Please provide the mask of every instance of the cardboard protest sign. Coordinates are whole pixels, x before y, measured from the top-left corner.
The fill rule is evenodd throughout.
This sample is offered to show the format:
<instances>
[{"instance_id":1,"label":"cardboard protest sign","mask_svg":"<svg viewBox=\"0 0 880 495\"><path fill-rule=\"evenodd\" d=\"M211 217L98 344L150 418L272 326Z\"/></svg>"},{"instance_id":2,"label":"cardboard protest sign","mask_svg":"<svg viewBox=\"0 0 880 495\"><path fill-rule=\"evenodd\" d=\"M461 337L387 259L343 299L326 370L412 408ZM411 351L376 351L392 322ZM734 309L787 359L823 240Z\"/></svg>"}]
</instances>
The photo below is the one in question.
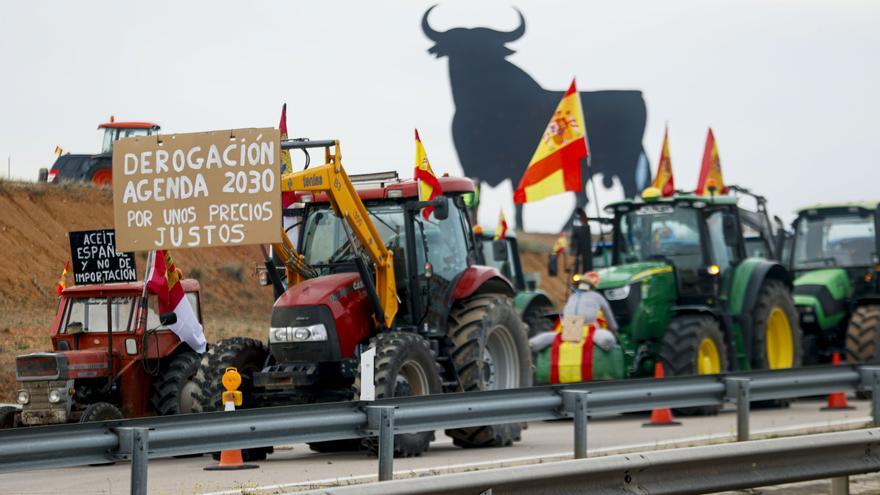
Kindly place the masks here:
<instances>
[{"instance_id":1,"label":"cardboard protest sign","mask_svg":"<svg viewBox=\"0 0 880 495\"><path fill-rule=\"evenodd\" d=\"M133 282L137 280L134 254L130 252L117 252L115 244L115 232L111 229L69 232L69 237L74 277L74 283L78 285L123 282Z\"/></svg>"},{"instance_id":2,"label":"cardboard protest sign","mask_svg":"<svg viewBox=\"0 0 880 495\"><path fill-rule=\"evenodd\" d=\"M280 135L277 129L263 128L126 138L118 141L113 146L113 190L117 248L134 251L268 243L280 241L281 210L280 177Z\"/></svg>"}]
</instances>

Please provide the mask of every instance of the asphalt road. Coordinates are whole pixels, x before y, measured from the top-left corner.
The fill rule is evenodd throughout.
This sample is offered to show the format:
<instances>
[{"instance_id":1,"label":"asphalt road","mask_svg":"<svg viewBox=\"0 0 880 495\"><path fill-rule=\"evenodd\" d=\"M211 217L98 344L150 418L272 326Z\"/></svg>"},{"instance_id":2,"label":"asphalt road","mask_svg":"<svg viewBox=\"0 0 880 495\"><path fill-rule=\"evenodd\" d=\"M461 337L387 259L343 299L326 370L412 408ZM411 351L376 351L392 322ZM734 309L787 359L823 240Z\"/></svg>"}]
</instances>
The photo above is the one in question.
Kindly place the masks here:
<instances>
[{"instance_id":1,"label":"asphalt road","mask_svg":"<svg viewBox=\"0 0 880 495\"><path fill-rule=\"evenodd\" d=\"M365 482L376 480L377 461L361 453L337 454L319 454L311 452L306 445L282 446L256 469L243 471L207 472L201 468L212 463L210 457L151 460L149 466L149 492L156 494L229 494L276 493L315 488L324 484ZM421 457L395 460L395 477L416 476L554 461L571 457L573 428L570 421L532 423L524 433L522 441L509 448L481 449L461 449L453 446L448 438L440 431L429 452ZM589 456L730 441L735 437L736 418L733 410L729 409L714 417L681 418L682 426L647 428L641 427L648 417L641 415L627 415L591 419L588 431ZM84 467L0 474L0 492L7 494L127 494L130 488L129 463L121 463L110 466ZM754 437L790 435L812 432L856 428L870 421L870 406L868 402L851 400L856 409L843 411L820 411L821 401L800 401L785 409L752 410L751 429Z\"/></svg>"}]
</instances>

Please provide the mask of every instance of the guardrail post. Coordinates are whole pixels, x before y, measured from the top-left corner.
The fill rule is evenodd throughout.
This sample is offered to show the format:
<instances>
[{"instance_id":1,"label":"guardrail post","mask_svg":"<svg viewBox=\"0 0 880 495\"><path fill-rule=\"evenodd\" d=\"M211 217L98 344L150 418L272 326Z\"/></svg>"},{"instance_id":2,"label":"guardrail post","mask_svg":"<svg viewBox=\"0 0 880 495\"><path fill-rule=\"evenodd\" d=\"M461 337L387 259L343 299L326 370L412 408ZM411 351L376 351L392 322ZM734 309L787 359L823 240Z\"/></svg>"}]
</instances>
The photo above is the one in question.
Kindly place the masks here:
<instances>
[{"instance_id":1,"label":"guardrail post","mask_svg":"<svg viewBox=\"0 0 880 495\"><path fill-rule=\"evenodd\" d=\"M378 480L381 481L393 480L394 444L394 406L367 406L366 409L368 420L368 426L370 430L374 431L378 430L378 439L379 443L378 456L379 467Z\"/></svg>"},{"instance_id":2,"label":"guardrail post","mask_svg":"<svg viewBox=\"0 0 880 495\"><path fill-rule=\"evenodd\" d=\"M130 493L133 495L147 495L148 470L149 436L149 428L137 427L139 428L117 428L115 431L119 439L120 449L117 456L123 459L130 459L131 463L131 482Z\"/></svg>"},{"instance_id":3,"label":"guardrail post","mask_svg":"<svg viewBox=\"0 0 880 495\"><path fill-rule=\"evenodd\" d=\"M849 476L841 476L843 477L831 478L831 495L849 495Z\"/></svg>"},{"instance_id":4,"label":"guardrail post","mask_svg":"<svg viewBox=\"0 0 880 495\"><path fill-rule=\"evenodd\" d=\"M873 426L876 427L880 426L880 367L874 366L862 366L860 369L862 376L862 386L871 390L872 395L871 399L872 405L872 410Z\"/></svg>"},{"instance_id":5,"label":"guardrail post","mask_svg":"<svg viewBox=\"0 0 880 495\"><path fill-rule=\"evenodd\" d=\"M587 450L588 402L589 391L573 390L562 390L564 412L574 415L573 416L574 428L574 455L575 459L582 459L587 457Z\"/></svg>"},{"instance_id":6,"label":"guardrail post","mask_svg":"<svg viewBox=\"0 0 880 495\"><path fill-rule=\"evenodd\" d=\"M749 392L750 382L749 378L725 378L725 383L727 396L735 400L737 412L737 441L745 441L749 440L750 391Z\"/></svg>"}]
</instances>

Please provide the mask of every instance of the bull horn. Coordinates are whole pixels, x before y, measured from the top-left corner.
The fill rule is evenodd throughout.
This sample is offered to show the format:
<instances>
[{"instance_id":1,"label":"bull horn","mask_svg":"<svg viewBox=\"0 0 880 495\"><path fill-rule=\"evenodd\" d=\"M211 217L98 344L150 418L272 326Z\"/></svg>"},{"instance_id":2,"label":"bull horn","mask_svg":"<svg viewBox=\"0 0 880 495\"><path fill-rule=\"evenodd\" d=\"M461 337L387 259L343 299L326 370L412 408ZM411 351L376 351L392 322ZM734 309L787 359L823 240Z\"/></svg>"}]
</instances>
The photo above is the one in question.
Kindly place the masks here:
<instances>
[{"instance_id":1,"label":"bull horn","mask_svg":"<svg viewBox=\"0 0 880 495\"><path fill-rule=\"evenodd\" d=\"M431 40L438 43L440 37L443 33L433 30L430 26L428 20L428 14L438 5L436 4L428 8L423 15L422 22L422 28L425 35Z\"/></svg>"},{"instance_id":2,"label":"bull horn","mask_svg":"<svg viewBox=\"0 0 880 495\"><path fill-rule=\"evenodd\" d=\"M523 15L521 11L514 7L514 11L515 10L519 16L519 26L514 30L510 32L504 33L504 41L505 43L514 41L522 37L525 32L525 20Z\"/></svg>"}]
</instances>

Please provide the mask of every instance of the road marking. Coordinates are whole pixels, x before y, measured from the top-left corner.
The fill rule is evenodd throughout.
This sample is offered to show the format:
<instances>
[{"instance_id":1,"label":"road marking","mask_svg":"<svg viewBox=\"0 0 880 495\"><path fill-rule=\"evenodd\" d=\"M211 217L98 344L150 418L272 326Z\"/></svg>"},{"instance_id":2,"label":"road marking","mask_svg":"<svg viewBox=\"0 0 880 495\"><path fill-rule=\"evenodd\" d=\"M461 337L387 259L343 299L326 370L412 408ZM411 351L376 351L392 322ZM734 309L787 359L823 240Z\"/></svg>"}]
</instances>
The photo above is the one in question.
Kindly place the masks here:
<instances>
[{"instance_id":1,"label":"road marking","mask_svg":"<svg viewBox=\"0 0 880 495\"><path fill-rule=\"evenodd\" d=\"M394 471L394 479L403 479L428 475L435 475L474 470L515 466L573 459L573 451L478 462L446 465L435 467ZM657 450L687 446L682 444L709 444L715 442L736 440L736 432L702 435L650 442L646 442L619 446L589 449L590 457L625 453L636 451ZM873 420L870 416L856 418L826 421L754 430L751 435L752 439L777 434L804 434L824 432L864 426ZM337 478L249 487L245 488L249 494L264 492L276 492L280 490L304 490L317 489L335 486L344 486L375 481L378 474L368 474ZM240 488L206 493L201 495L241 495L244 489Z\"/></svg>"}]
</instances>

